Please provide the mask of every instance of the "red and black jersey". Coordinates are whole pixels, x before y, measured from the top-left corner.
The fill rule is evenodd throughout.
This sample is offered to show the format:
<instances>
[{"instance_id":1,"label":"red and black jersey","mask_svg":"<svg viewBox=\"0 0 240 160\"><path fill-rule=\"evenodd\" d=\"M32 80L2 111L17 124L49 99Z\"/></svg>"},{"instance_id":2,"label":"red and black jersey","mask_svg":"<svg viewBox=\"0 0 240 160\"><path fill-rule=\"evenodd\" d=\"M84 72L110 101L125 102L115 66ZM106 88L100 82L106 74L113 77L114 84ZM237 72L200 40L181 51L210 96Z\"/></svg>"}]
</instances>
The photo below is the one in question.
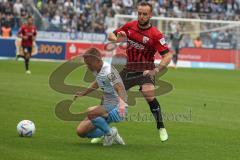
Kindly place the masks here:
<instances>
[{"instance_id":1,"label":"red and black jersey","mask_svg":"<svg viewBox=\"0 0 240 160\"><path fill-rule=\"evenodd\" d=\"M33 36L34 38L37 34L37 31L35 26L28 26L24 24L25 25L22 25L18 32L18 34L22 36L23 38L23 36L27 36L27 39L23 39L22 37L22 46L27 47L31 47L33 43Z\"/></svg>"},{"instance_id":2,"label":"red and black jersey","mask_svg":"<svg viewBox=\"0 0 240 160\"><path fill-rule=\"evenodd\" d=\"M156 27L152 26L149 26L151 27L145 29L141 29L138 25L138 21L131 21L119 28L114 31L114 35L121 31L125 32L127 36L127 47L126 51L127 55L127 69L136 71L150 70L154 68L154 60L155 54L158 50L161 56L169 52L169 49L163 35Z\"/></svg>"}]
</instances>

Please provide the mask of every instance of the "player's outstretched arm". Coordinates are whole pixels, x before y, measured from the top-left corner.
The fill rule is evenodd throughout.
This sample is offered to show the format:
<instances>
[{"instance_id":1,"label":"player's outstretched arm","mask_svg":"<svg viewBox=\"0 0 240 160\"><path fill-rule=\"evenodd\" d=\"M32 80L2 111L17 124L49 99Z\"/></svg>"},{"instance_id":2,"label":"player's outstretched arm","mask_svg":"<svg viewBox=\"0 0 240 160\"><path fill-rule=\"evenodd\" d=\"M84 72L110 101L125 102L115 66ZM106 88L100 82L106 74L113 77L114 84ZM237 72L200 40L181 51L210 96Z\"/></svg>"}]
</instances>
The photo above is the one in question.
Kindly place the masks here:
<instances>
[{"instance_id":1,"label":"player's outstretched arm","mask_svg":"<svg viewBox=\"0 0 240 160\"><path fill-rule=\"evenodd\" d=\"M167 52L169 53L164 54L162 59L160 63L156 69L155 67L155 71L158 73L159 72L163 69L164 69L168 66L172 59L172 55L173 56L171 52Z\"/></svg>"},{"instance_id":2,"label":"player's outstretched arm","mask_svg":"<svg viewBox=\"0 0 240 160\"><path fill-rule=\"evenodd\" d=\"M75 100L79 97L85 96L86 95L90 93L98 88L98 85L96 81L95 81L84 91L80 92L76 92L74 96L74 100Z\"/></svg>"},{"instance_id":3,"label":"player's outstretched arm","mask_svg":"<svg viewBox=\"0 0 240 160\"><path fill-rule=\"evenodd\" d=\"M108 38L108 40L113 42L117 41L117 36L113 33L109 33Z\"/></svg>"},{"instance_id":4,"label":"player's outstretched arm","mask_svg":"<svg viewBox=\"0 0 240 160\"><path fill-rule=\"evenodd\" d=\"M143 72L143 75L146 76L154 76L158 73L165 69L171 61L172 57L172 53L171 52L167 52L169 53L164 54L162 59L159 65L153 70L147 70Z\"/></svg>"},{"instance_id":5,"label":"player's outstretched arm","mask_svg":"<svg viewBox=\"0 0 240 160\"><path fill-rule=\"evenodd\" d=\"M121 31L116 34L118 35L113 34L115 33L110 33L108 36L108 40L112 42L117 42L115 43L121 42L125 40L127 36L125 32L123 31Z\"/></svg>"},{"instance_id":6,"label":"player's outstretched arm","mask_svg":"<svg viewBox=\"0 0 240 160\"><path fill-rule=\"evenodd\" d=\"M125 115L125 108L127 105L125 102L126 97L127 97L125 89L122 83L118 82L120 83L116 83L114 86L114 88L118 95L119 102L119 106L118 110L121 117L123 118Z\"/></svg>"}]
</instances>

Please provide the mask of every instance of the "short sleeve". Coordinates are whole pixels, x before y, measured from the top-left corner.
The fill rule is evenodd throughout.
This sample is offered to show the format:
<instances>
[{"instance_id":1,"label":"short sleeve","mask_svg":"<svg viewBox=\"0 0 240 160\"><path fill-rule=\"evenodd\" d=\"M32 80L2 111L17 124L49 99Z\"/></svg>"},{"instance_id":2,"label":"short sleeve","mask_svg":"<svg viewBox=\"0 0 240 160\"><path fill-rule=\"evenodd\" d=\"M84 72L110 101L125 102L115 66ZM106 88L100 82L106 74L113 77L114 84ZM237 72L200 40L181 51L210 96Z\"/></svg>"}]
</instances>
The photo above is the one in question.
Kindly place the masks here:
<instances>
[{"instance_id":1,"label":"short sleeve","mask_svg":"<svg viewBox=\"0 0 240 160\"><path fill-rule=\"evenodd\" d=\"M111 85L113 86L118 83L121 82L121 78L118 72L115 68L111 68L111 73L108 74L107 77L110 82Z\"/></svg>"},{"instance_id":2,"label":"short sleeve","mask_svg":"<svg viewBox=\"0 0 240 160\"><path fill-rule=\"evenodd\" d=\"M158 32L154 40L155 44L154 42L155 45L154 45L156 49L159 53L161 55L163 55L169 52L169 49L166 42L165 38L161 32Z\"/></svg>"}]
</instances>

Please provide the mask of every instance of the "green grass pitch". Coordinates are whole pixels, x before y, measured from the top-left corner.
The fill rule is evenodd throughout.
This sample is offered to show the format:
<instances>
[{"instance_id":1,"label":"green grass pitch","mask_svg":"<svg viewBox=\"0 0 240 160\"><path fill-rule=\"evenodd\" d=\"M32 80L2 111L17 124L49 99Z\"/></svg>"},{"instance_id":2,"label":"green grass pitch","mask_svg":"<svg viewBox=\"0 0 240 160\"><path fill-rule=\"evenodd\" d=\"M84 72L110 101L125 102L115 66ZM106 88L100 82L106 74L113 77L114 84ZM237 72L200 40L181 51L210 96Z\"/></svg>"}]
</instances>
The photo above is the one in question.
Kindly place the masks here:
<instances>
[{"instance_id":1,"label":"green grass pitch","mask_svg":"<svg viewBox=\"0 0 240 160\"><path fill-rule=\"evenodd\" d=\"M118 127L120 133L126 142L127 146L122 146L102 147L101 144L92 145L88 139L81 139L76 136L75 129L79 122L68 122L58 119L54 113L55 104L64 99L72 98L72 96L59 93L54 91L49 87L48 81L49 75L62 63L44 62L31 62L30 64L32 75L25 75L23 62L9 61L0 61L0 160L99 160L104 160L108 159L121 160L127 159L136 160L177 160L181 159L188 160L214 160L239 159L240 133L240 71L219 70L207 69L171 69L161 78L174 85L174 90L170 93L166 95L158 97L163 110L166 115L166 125L169 135L169 139L166 143L161 143L154 122L144 121L133 119L129 121L113 125ZM17 135L16 128L17 123L24 119L32 120L35 124L37 129L35 135L31 138L22 138ZM85 97L78 100L71 108L71 112L78 112L90 106L98 104L100 100ZM141 97L137 102L136 106L129 108L129 114L146 113L150 113L148 106ZM66 83L77 85L80 84L83 69L77 69L67 78ZM179 114L184 116L179 118Z\"/></svg>"}]
</instances>

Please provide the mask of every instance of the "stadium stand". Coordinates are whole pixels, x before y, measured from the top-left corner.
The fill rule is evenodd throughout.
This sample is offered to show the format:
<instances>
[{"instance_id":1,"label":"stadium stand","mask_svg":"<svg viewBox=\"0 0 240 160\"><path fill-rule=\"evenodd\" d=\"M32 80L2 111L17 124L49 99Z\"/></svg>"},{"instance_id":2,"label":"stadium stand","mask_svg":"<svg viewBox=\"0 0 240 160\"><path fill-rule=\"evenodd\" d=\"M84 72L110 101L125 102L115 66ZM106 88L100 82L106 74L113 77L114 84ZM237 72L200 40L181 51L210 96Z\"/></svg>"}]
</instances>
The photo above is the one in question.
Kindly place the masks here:
<instances>
[{"instance_id":1,"label":"stadium stand","mask_svg":"<svg viewBox=\"0 0 240 160\"><path fill-rule=\"evenodd\" d=\"M45 20L59 27L61 26L62 31L68 31L73 29L79 31L91 32L104 33L115 14L125 14L136 15L135 11L135 7L139 0L76 0L75 3L71 0L35 0L33 2ZM239 20L240 6L240 0L226 0L228 1L219 0L153 0L148 1L153 5L154 11L154 16L189 18L213 19L222 20ZM21 19L26 15L26 12L31 15L31 10L23 3L28 3L32 1L11 0L2 0L0 3L0 14L1 24L10 23L10 25L13 29L17 29L21 23Z\"/></svg>"},{"instance_id":2,"label":"stadium stand","mask_svg":"<svg viewBox=\"0 0 240 160\"><path fill-rule=\"evenodd\" d=\"M114 15L119 14L136 15L135 8L139 0L61 0L0 0L0 27L6 26L6 25L11 27L13 31L17 31L19 27L24 21L27 14L36 14L41 20L41 24L40 21L36 24L39 30L51 31L72 32L105 33L113 32L114 26ZM240 16L240 0L162 0L148 0L153 6L154 16L185 18L204 19L227 20L231 20L238 21ZM232 48L235 48L236 43L234 40L235 38L232 30L227 30L220 32L213 32L200 35L200 39L205 42L210 42L214 49L217 43L216 38L217 37L219 42L223 42L227 41L231 43ZM182 43L184 47L193 46L194 40L185 35ZM213 27L206 24L201 26L203 30ZM38 11L33 11L35 7Z\"/></svg>"}]
</instances>

